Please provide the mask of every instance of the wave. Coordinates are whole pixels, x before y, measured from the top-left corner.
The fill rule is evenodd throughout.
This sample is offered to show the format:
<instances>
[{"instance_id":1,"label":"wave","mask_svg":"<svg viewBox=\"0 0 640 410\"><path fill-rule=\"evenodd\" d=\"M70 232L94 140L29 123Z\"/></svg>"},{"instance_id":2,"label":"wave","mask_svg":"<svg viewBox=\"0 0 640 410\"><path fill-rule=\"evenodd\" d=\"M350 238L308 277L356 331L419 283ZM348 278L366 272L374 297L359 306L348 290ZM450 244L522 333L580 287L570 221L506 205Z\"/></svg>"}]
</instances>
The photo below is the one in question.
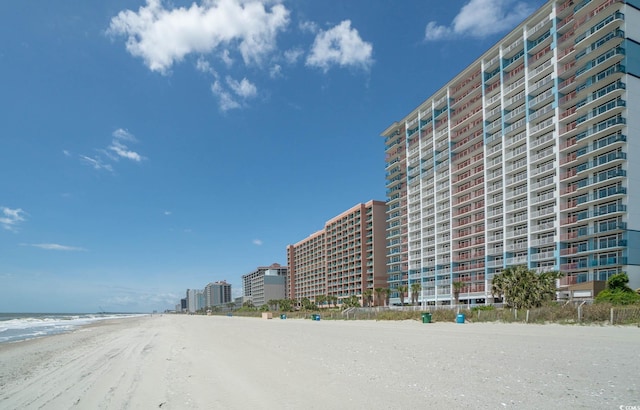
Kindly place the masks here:
<instances>
[{"instance_id":1,"label":"wave","mask_svg":"<svg viewBox=\"0 0 640 410\"><path fill-rule=\"evenodd\" d=\"M0 316L0 343L13 342L25 340L73 331L79 327L85 325L98 321L130 317L139 316L142 314L105 314L101 313L97 314L46 314L18 313L12 314L2 313Z\"/></svg>"}]
</instances>

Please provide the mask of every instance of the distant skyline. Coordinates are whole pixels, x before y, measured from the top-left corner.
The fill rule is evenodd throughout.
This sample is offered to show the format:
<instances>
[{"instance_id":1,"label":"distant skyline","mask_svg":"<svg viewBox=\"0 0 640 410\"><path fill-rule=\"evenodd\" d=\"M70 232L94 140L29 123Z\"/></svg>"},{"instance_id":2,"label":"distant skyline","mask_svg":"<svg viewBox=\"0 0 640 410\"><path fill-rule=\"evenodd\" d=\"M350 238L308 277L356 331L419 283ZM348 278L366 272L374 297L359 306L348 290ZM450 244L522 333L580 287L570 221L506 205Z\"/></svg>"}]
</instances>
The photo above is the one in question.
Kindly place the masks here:
<instances>
[{"instance_id":1,"label":"distant skyline","mask_svg":"<svg viewBox=\"0 0 640 410\"><path fill-rule=\"evenodd\" d=\"M0 33L5 40L0 50L0 143L0 312L43 312L144 311L172 309L188 288L202 289L209 282L227 280L237 297L241 292L241 276L272 263L286 264L286 247L323 228L325 221L361 202L385 199L383 130L417 106L545 2L541 1L490 0L431 2L412 0L395 5L380 0L347 2L206 0L197 2L148 0L144 1L62 2L7 2L0 3Z\"/></svg>"}]
</instances>

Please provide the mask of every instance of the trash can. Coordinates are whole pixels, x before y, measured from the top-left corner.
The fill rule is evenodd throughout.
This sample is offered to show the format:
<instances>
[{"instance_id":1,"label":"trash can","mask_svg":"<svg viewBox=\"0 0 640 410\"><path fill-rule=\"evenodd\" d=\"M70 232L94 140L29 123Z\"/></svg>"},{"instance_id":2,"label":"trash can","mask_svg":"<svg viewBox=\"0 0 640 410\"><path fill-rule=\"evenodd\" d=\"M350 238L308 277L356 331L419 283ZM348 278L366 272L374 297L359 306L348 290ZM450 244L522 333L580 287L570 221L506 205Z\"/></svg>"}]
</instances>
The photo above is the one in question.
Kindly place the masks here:
<instances>
[{"instance_id":1,"label":"trash can","mask_svg":"<svg viewBox=\"0 0 640 410\"><path fill-rule=\"evenodd\" d=\"M320 315L318 314L313 314L312 316L312 320L316 321L320 321Z\"/></svg>"},{"instance_id":2,"label":"trash can","mask_svg":"<svg viewBox=\"0 0 640 410\"><path fill-rule=\"evenodd\" d=\"M432 316L431 313L425 312L423 313L422 314L422 323L431 323Z\"/></svg>"},{"instance_id":3,"label":"trash can","mask_svg":"<svg viewBox=\"0 0 640 410\"><path fill-rule=\"evenodd\" d=\"M286 314L281 314L280 317L280 319L286 319L286 317L287 319Z\"/></svg>"},{"instance_id":4,"label":"trash can","mask_svg":"<svg viewBox=\"0 0 640 410\"><path fill-rule=\"evenodd\" d=\"M463 324L465 323L465 315L463 314L457 314L456 319L456 323Z\"/></svg>"}]
</instances>

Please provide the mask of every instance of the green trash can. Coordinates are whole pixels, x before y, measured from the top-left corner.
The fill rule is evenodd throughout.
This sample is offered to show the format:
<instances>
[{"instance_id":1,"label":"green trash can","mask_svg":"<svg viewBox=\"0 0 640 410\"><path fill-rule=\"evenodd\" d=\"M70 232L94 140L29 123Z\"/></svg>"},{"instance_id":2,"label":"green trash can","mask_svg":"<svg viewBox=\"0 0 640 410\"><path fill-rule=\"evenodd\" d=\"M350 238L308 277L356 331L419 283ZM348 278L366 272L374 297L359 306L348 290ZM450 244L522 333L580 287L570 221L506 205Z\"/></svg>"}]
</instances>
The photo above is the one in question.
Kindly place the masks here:
<instances>
[{"instance_id":1,"label":"green trash can","mask_svg":"<svg viewBox=\"0 0 640 410\"><path fill-rule=\"evenodd\" d=\"M312 320L316 321L320 321L320 315L318 314L313 314L312 316Z\"/></svg>"},{"instance_id":2,"label":"green trash can","mask_svg":"<svg viewBox=\"0 0 640 410\"><path fill-rule=\"evenodd\" d=\"M280 317L280 319L286 319L287 318L286 314L281 314Z\"/></svg>"},{"instance_id":3,"label":"green trash can","mask_svg":"<svg viewBox=\"0 0 640 410\"><path fill-rule=\"evenodd\" d=\"M422 314L422 323L431 323L432 316L431 313L425 312L423 313Z\"/></svg>"}]
</instances>

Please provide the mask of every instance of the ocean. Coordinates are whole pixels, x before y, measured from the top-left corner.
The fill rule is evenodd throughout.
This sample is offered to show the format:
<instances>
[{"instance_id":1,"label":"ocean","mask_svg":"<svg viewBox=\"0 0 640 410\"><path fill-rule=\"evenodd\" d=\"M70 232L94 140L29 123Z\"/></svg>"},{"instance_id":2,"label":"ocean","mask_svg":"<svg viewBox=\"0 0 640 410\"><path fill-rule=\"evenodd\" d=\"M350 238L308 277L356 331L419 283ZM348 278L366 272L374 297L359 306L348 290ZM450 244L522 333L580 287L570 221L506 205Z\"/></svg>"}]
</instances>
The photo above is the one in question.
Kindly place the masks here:
<instances>
[{"instance_id":1,"label":"ocean","mask_svg":"<svg viewBox=\"0 0 640 410\"><path fill-rule=\"evenodd\" d=\"M140 316L140 314L103 313L85 314L38 313L0 313L0 344L25 340L73 331L79 327L97 321L129 317Z\"/></svg>"}]
</instances>

